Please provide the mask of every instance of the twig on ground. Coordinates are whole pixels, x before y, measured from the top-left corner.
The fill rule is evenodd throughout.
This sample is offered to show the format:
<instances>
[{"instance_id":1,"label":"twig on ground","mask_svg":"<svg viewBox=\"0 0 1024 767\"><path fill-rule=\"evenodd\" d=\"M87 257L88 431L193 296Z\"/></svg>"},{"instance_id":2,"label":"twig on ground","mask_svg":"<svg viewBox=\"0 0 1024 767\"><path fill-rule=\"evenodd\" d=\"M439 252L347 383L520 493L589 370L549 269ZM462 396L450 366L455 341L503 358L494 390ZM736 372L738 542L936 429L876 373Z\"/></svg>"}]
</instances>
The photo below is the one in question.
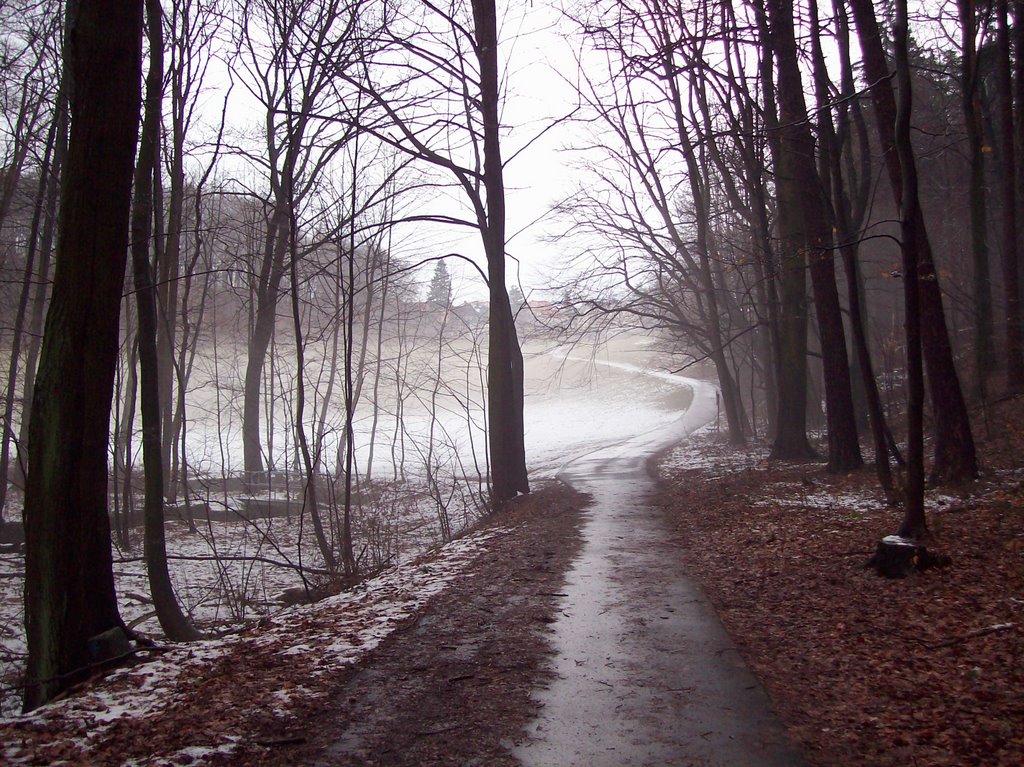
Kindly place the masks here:
<instances>
[{"instance_id":1,"label":"twig on ground","mask_svg":"<svg viewBox=\"0 0 1024 767\"><path fill-rule=\"evenodd\" d=\"M994 625L984 628L969 632L965 634L938 642L930 643L922 643L927 649L938 649L954 645L975 638L995 633L1009 630L1015 627L1015 623L1003 623Z\"/></svg>"}]
</instances>

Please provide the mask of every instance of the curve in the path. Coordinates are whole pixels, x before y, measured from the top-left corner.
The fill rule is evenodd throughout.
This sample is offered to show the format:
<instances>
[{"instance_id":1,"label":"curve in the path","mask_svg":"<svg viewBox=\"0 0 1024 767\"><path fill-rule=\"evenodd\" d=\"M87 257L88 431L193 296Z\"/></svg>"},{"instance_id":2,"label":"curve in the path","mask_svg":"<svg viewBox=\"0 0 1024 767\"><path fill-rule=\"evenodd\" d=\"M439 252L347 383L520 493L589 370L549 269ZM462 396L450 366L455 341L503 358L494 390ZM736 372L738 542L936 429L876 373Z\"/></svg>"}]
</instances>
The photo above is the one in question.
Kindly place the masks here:
<instances>
[{"instance_id":1,"label":"curve in the path","mask_svg":"<svg viewBox=\"0 0 1024 767\"><path fill-rule=\"evenodd\" d=\"M682 439L716 416L715 387L705 382L675 376L676 380L694 389L693 402L683 417L652 432L573 460L562 468L559 476L594 498L584 526L584 547L567 574L561 613L553 627L555 681L535 696L542 707L515 755L528 767L623 767L627 765L715 765L745 767L800 765L800 758L787 742L757 679L748 671L700 589L682 575L681 555L661 517L645 501L654 487L646 462L658 451Z\"/></svg>"}]
</instances>

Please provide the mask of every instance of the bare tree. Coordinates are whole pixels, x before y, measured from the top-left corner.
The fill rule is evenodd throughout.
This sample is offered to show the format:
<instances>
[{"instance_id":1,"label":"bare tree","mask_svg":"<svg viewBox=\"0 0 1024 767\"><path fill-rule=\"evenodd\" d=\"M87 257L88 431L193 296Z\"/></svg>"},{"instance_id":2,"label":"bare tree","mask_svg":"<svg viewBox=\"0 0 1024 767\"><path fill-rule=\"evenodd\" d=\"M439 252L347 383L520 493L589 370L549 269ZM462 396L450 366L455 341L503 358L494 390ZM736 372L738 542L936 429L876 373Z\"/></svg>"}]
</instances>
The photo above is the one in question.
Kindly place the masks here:
<instances>
[{"instance_id":1,"label":"bare tree","mask_svg":"<svg viewBox=\"0 0 1024 767\"><path fill-rule=\"evenodd\" d=\"M211 51L221 27L220 0L174 0L164 15L167 41L166 89L168 98L169 126L165 130L165 169L169 180L163 241L157 244L156 274L158 323L157 329L163 470L166 496L172 500L176 497L179 471L178 452L174 448L179 436L182 420L179 408L184 396L175 396L175 389L185 387L187 380L178 380L177 372L184 372L175 363L177 344L188 347L186 327L178 327L179 318L187 323L187 317L180 317L178 308L183 290L191 280L191 272L182 268L188 237L185 227L187 216L186 206L188 193L185 163L189 138L198 119L197 111L205 77L211 61ZM159 182L154 193L156 210L163 214ZM194 215L193 223L198 229L199 221Z\"/></svg>"},{"instance_id":2,"label":"bare tree","mask_svg":"<svg viewBox=\"0 0 1024 767\"><path fill-rule=\"evenodd\" d=\"M815 168L814 140L808 125L793 25L793 6L791 0L770 0L767 4L778 74L777 94L780 125L780 140L774 145L779 223L782 246L784 300L790 308L805 300L798 295L806 262L812 281L824 369L829 448L828 467L833 471L847 471L861 465L845 340L834 273L831 230L829 226L821 180ZM798 438L794 433L795 444L777 437L772 453L777 457L800 457ZM806 333L793 324L792 334ZM783 433L781 412L779 434Z\"/></svg>"},{"instance_id":3,"label":"bare tree","mask_svg":"<svg viewBox=\"0 0 1024 767\"><path fill-rule=\"evenodd\" d=\"M1007 386L1012 393L1024 389L1024 328L1022 324L1020 285L1020 258L1018 250L1018 203L1016 199L1016 166L1019 159L1015 145L1011 49L1008 0L996 0L994 4L996 28L996 45L997 131L1001 148L1001 159L997 171L1000 206L1000 235L1005 317L1004 327ZM1024 53L1016 51L1018 59Z\"/></svg>"},{"instance_id":4,"label":"bare tree","mask_svg":"<svg viewBox=\"0 0 1024 767\"><path fill-rule=\"evenodd\" d=\"M461 2L444 7L426 3L422 18L389 19L382 27L382 53L385 58L400 51L405 56L397 81L380 73L394 67L374 71L367 59L361 77L345 75L352 86L364 93L383 117L363 129L400 152L452 175L472 210L467 219L445 215L416 217L477 229L486 258L489 298L488 394L491 497L497 507L529 489L525 457L523 411L523 361L506 287L505 252L505 202L499 116L500 97L497 19L493 0L472 0L469 19Z\"/></svg>"},{"instance_id":5,"label":"bare tree","mask_svg":"<svg viewBox=\"0 0 1024 767\"><path fill-rule=\"evenodd\" d=\"M961 30L961 62L960 85L970 164L970 219L973 277L973 294L975 325L974 357L976 395L983 400L986 394L987 380L995 366L994 331L992 313L992 299L987 232L987 188L985 176L985 163L984 140L980 99L981 88L977 50L978 9L975 0L957 0Z\"/></svg>"},{"instance_id":6,"label":"bare tree","mask_svg":"<svg viewBox=\"0 0 1024 767\"><path fill-rule=\"evenodd\" d=\"M46 119L52 106L47 97L59 79L52 45L59 39L61 20L58 4L51 2L12 2L0 7L0 23L7 32L2 43L2 59L0 63L0 108L4 112L3 127L5 135L0 134L3 155L0 159L0 167L4 171L0 180L0 231L4 228L21 181L26 162L30 160L30 152L47 130Z\"/></svg>"},{"instance_id":7,"label":"bare tree","mask_svg":"<svg viewBox=\"0 0 1024 767\"><path fill-rule=\"evenodd\" d=\"M854 204L844 182L842 155L850 137L851 123L855 122L862 138L867 139L862 119L851 120L851 109L859 116L859 104L850 104L854 91L852 64L850 56L848 18L840 1L834 4L838 26L836 37L840 53L841 85L838 109L838 131L832 118L831 91L820 35L817 2L812 0L812 53L819 114L820 160L821 176L831 195L831 214L846 277L850 324L857 363L856 368L861 378L865 405L874 445L876 474L889 503L895 505L897 498L889 461L891 451L900 462L903 456L889 446L893 441L887 425L875 376L867 338L865 309L859 265L858 243L854 231L859 232L864 219L865 203ZM855 196L866 197L864 186L870 175L862 168L859 181L855 179L851 186Z\"/></svg>"},{"instance_id":8,"label":"bare tree","mask_svg":"<svg viewBox=\"0 0 1024 767\"><path fill-rule=\"evenodd\" d=\"M195 640L200 636L183 614L176 598L168 570L164 523L164 465L161 454L160 384L158 375L157 304L149 257L154 212L153 190L159 183L159 136L163 95L163 19L159 0L145 0L149 48L149 69L146 79L145 106L134 180L134 199L131 216L131 252L136 304L138 315L139 378L143 435L143 460L145 476L144 534L144 552L154 606L162 628L169 639L177 641Z\"/></svg>"},{"instance_id":9,"label":"bare tree","mask_svg":"<svg viewBox=\"0 0 1024 767\"><path fill-rule=\"evenodd\" d=\"M722 391L731 441L741 444L749 427L730 354L732 345L750 329L724 268L727 236L717 237L714 222L727 214L715 201L722 196L716 172L724 156L708 149L707 134L723 135L720 124L710 127L713 108L707 94L720 74L704 64L705 53L720 43L716 27L703 11L690 11L668 2L636 5L620 4L577 20L595 51L605 55L607 72L602 81L593 70L581 72L577 93L586 110L584 117L601 132L590 149L603 155L602 162L589 164L587 185L559 207L572 226L562 238L581 255L571 269L575 286L569 291L585 327L604 321L635 322L641 327L662 329L713 361Z\"/></svg>"},{"instance_id":10,"label":"bare tree","mask_svg":"<svg viewBox=\"0 0 1024 767\"><path fill-rule=\"evenodd\" d=\"M301 206L345 143L350 131L340 131L337 110L344 100L337 89L339 74L363 54L357 42L363 38L358 24L363 10L360 1L334 0L327 3L293 0L283 3L266 0L246 0L236 29L237 65L244 86L265 108L265 155L253 161L265 168L269 189L267 222L253 288L255 304L245 375L243 429L244 468L248 473L264 470L259 423L264 365L274 332L282 282L288 270L289 205Z\"/></svg>"},{"instance_id":11,"label":"bare tree","mask_svg":"<svg viewBox=\"0 0 1024 767\"><path fill-rule=\"evenodd\" d=\"M20 374L25 382L21 390L27 394L34 373L45 293L45 277L48 273L51 256L58 180L66 144L66 104L59 66L60 14L56 3L38 3L26 8L19 2L0 8L0 19L13 33L5 38L0 69L0 104L8 134L0 136L0 144L7 150L0 160L0 242L22 240L26 243L20 290L13 322L10 358L0 426L0 523L5 509L15 435L15 400ZM10 236L13 222L9 214L23 178L24 166L41 138L43 144L29 226L24 238ZM20 460L13 474L22 480L29 398L24 398L20 415L21 433L16 454ZM22 347L27 342L28 350L25 366L21 366ZM0 265L6 260L7 248L0 251ZM53 102L47 100L47 90L55 90ZM30 299L34 310L29 316Z\"/></svg>"},{"instance_id":12,"label":"bare tree","mask_svg":"<svg viewBox=\"0 0 1024 767\"><path fill-rule=\"evenodd\" d=\"M920 249L917 260L921 313L922 346L935 421L935 453L931 476L939 482L963 482L977 475L977 459L970 421L953 358L939 281L923 216L920 211L914 211L908 220L917 228L912 244ZM894 198L903 209L904 182L894 135L896 104L873 4L864 0L848 0L856 26L863 58L864 74L873 101L876 125Z\"/></svg>"}]
</instances>

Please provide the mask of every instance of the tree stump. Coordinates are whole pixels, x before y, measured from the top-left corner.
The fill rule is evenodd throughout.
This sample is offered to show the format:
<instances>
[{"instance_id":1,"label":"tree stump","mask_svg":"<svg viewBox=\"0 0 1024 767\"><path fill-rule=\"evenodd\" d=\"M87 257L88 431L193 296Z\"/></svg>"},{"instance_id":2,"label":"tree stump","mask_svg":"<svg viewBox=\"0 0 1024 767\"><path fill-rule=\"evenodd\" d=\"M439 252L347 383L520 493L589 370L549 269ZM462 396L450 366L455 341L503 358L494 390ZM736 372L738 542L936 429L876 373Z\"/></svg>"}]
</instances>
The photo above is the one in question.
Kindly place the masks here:
<instances>
[{"instance_id":1,"label":"tree stump","mask_svg":"<svg viewBox=\"0 0 1024 767\"><path fill-rule=\"evenodd\" d=\"M874 554L865 566L875 570L879 575L893 579L906 577L916 571L922 571L934 567L942 567L950 565L952 561L948 556L934 554L916 540L894 535L884 537L878 544Z\"/></svg>"},{"instance_id":2,"label":"tree stump","mask_svg":"<svg viewBox=\"0 0 1024 767\"><path fill-rule=\"evenodd\" d=\"M101 664L124 657L131 652L132 648L129 638L124 629L118 625L88 639L87 647L91 662L95 665Z\"/></svg>"}]
</instances>

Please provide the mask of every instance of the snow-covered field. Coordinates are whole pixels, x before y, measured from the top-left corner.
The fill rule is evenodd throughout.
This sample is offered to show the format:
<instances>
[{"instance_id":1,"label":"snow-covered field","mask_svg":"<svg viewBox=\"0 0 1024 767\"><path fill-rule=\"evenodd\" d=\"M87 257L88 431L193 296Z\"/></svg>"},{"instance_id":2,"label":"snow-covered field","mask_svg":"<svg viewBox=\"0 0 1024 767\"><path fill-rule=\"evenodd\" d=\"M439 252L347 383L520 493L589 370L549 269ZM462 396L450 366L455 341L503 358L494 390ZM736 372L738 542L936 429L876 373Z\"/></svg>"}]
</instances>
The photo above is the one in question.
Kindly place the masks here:
<instances>
[{"instance_id":1,"label":"snow-covered field","mask_svg":"<svg viewBox=\"0 0 1024 767\"><path fill-rule=\"evenodd\" d=\"M620 444L646 434L662 433L666 424L677 423L680 437L687 433L686 420L676 421L691 403L693 380L654 370L647 339L626 337L601 348L593 358L583 358L579 353L536 346L526 352L526 441L531 477L553 476L566 461L601 447ZM241 521L198 521L198 532L190 533L183 522L169 522L167 528L172 580L185 610L204 630L221 630L239 622L280 612L284 591L303 587L302 570L310 586L320 586L322 564L309 522L296 517ZM479 510L464 496L455 496L444 510L413 482L405 486L388 485L369 503L354 510L355 552L364 571L406 562L425 549L441 544L445 525L456 532L478 520ZM23 561L19 551L0 551L0 712L11 713L18 705L16 674L25 654L21 589ZM141 530L134 530L132 548L114 551L119 604L124 621L146 635L161 636L153 613L141 551ZM211 462L236 432L226 428L227 440L214 439L217 420L205 421L196 408L190 436ZM482 448L482 433L472 437L463 414L441 414L451 446ZM240 508L244 499L228 494L208 499L211 509ZM382 475L391 473L390 450L378 451ZM702 404L687 415L701 411L706 422L709 408L706 392ZM410 405L406 415L413 421L426 417ZM472 457L462 457L464 466L473 466ZM12 517L21 513L19 508L10 508Z\"/></svg>"}]
</instances>

